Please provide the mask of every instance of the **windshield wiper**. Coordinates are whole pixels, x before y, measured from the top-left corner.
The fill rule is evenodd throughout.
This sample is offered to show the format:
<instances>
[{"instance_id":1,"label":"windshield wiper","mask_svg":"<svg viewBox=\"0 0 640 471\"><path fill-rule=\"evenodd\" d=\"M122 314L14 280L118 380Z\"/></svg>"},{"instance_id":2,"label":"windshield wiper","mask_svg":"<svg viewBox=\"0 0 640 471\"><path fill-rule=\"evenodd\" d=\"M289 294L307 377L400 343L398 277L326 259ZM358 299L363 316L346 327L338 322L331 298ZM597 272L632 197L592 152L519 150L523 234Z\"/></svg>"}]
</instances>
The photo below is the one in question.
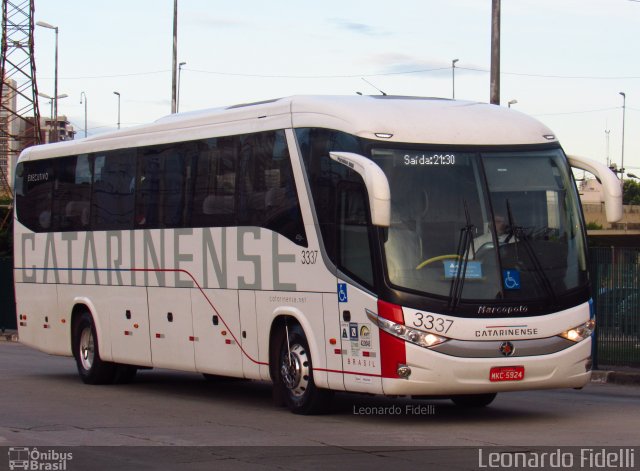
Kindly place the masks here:
<instances>
[{"instance_id":1,"label":"windshield wiper","mask_svg":"<svg viewBox=\"0 0 640 471\"><path fill-rule=\"evenodd\" d=\"M466 222L466 226L460 229L460 234L456 253L458 257L457 268L450 287L449 300L449 310L454 310L461 300L470 252L473 252L475 258L475 249L473 235L473 230L475 227L471 222L466 199L463 200Z\"/></svg>"},{"instance_id":2,"label":"windshield wiper","mask_svg":"<svg viewBox=\"0 0 640 471\"><path fill-rule=\"evenodd\" d=\"M506 202L509 225L508 229L509 233L504 242L508 242L512 236L517 244L521 241L534 269L533 270L539 282L552 300L555 305L557 300L555 292L551 283L527 235L524 227L516 225L513 217L510 203L507 198Z\"/></svg>"}]
</instances>

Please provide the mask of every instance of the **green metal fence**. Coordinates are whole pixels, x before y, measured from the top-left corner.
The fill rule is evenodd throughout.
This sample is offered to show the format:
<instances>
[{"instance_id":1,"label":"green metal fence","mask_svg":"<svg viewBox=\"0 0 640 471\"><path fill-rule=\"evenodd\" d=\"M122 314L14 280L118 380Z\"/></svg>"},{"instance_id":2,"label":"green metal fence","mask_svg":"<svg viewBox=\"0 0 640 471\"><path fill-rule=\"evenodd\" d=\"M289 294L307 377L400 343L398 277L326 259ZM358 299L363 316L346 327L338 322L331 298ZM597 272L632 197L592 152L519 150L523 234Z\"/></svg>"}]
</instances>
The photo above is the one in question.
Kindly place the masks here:
<instances>
[{"instance_id":1,"label":"green metal fence","mask_svg":"<svg viewBox=\"0 0 640 471\"><path fill-rule=\"evenodd\" d=\"M594 351L594 366L600 368L615 366L640 367L640 248L590 248L590 261L591 277L594 289L594 301L596 312L596 339Z\"/></svg>"}]
</instances>

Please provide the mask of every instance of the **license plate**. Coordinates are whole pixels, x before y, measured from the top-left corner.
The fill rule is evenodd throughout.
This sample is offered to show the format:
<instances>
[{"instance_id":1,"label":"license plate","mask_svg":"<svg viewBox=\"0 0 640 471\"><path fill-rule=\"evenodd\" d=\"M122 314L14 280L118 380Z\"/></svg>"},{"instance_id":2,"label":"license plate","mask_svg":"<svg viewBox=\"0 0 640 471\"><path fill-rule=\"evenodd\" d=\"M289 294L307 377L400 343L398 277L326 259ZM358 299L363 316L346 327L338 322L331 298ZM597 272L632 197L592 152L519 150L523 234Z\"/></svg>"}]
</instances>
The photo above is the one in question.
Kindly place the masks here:
<instances>
[{"instance_id":1,"label":"license plate","mask_svg":"<svg viewBox=\"0 0 640 471\"><path fill-rule=\"evenodd\" d=\"M490 381L493 382L516 381L520 381L524 379L524 375L525 371L524 366L511 366L507 367L495 367L491 368L490 373Z\"/></svg>"}]
</instances>

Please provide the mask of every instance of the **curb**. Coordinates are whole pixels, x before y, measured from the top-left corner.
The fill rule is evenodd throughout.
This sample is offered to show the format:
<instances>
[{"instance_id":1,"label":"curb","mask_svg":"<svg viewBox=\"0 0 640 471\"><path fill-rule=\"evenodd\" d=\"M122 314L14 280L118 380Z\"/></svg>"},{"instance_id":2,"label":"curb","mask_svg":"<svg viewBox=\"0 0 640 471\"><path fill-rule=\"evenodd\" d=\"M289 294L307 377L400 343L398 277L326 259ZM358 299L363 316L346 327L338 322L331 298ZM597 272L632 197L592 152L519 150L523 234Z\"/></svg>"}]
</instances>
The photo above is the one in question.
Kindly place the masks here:
<instances>
[{"instance_id":1,"label":"curb","mask_svg":"<svg viewBox=\"0 0 640 471\"><path fill-rule=\"evenodd\" d=\"M14 331L15 332L7 331L9 332L0 333L0 342L18 342L19 340L18 334Z\"/></svg>"},{"instance_id":2,"label":"curb","mask_svg":"<svg viewBox=\"0 0 640 471\"><path fill-rule=\"evenodd\" d=\"M595 370L592 373L591 383L607 384L636 385L640 385L640 372L615 371Z\"/></svg>"}]
</instances>

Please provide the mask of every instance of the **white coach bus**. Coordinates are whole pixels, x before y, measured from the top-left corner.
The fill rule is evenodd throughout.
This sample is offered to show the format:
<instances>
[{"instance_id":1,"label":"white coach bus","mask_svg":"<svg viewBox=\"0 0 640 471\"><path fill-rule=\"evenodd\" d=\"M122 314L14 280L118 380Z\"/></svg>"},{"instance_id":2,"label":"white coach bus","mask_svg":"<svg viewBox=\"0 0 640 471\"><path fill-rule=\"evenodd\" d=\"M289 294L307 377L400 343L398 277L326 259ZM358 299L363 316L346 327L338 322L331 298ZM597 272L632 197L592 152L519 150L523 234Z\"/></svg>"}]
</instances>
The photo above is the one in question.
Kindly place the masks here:
<instances>
[{"instance_id":1,"label":"white coach bus","mask_svg":"<svg viewBox=\"0 0 640 471\"><path fill-rule=\"evenodd\" d=\"M435 99L384 96L322 97L299 96L227 108L169 116L147 125L76 141L26 148L16 169L15 280L20 342L48 353L74 357L83 382L97 384L131 381L138 368L157 367L273 382L276 401L301 414L321 411L333 390L390 395L445 396L464 406L484 406L499 392L545 388L580 388L590 379L592 315L584 224L571 166L591 170L603 183L608 221L621 219L621 184L605 166L579 157L567 157L549 128L520 113L488 104Z\"/></svg>"}]
</instances>

